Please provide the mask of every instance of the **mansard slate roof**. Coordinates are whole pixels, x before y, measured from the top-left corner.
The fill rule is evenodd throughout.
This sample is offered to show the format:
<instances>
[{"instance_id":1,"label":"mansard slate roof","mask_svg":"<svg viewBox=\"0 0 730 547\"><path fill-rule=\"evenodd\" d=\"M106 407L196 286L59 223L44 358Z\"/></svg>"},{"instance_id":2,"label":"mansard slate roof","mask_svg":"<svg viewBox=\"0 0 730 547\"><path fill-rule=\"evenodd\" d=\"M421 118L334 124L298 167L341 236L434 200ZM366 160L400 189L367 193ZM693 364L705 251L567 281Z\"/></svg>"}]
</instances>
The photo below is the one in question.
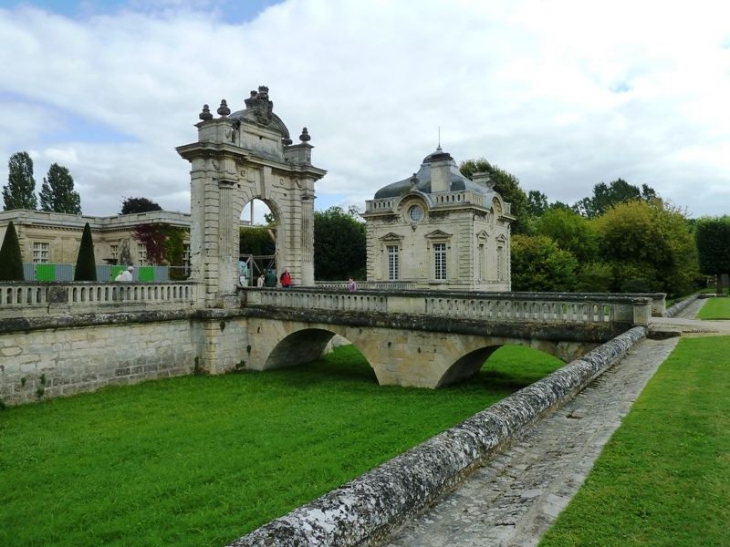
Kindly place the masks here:
<instances>
[{"instance_id":1,"label":"mansard slate roof","mask_svg":"<svg viewBox=\"0 0 730 547\"><path fill-rule=\"evenodd\" d=\"M449 153L443 151L440 146L435 151L424 158L418 172L408 178L386 185L375 193L374 199L390 198L404 195L412 191L416 191L427 194L431 194L431 164L435 162L449 160L449 192L455 192L467 190L489 196L494 195L494 191L482 184L477 183L462 175L455 161Z\"/></svg>"}]
</instances>

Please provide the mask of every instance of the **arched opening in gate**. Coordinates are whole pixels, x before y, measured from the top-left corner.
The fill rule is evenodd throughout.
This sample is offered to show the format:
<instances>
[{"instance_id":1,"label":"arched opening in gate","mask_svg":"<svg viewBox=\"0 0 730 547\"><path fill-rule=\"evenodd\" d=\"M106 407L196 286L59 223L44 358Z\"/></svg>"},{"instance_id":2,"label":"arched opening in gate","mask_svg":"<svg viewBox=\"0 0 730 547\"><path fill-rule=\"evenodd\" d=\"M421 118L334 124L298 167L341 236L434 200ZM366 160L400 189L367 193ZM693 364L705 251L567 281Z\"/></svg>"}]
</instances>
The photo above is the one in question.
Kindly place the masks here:
<instances>
[{"instance_id":1,"label":"arched opening in gate","mask_svg":"<svg viewBox=\"0 0 730 547\"><path fill-rule=\"evenodd\" d=\"M244 205L240 218L239 237L239 286L271 286L272 279L277 279L277 217L274 212L275 208L265 201L255 198ZM269 271L274 272L273 277L266 275Z\"/></svg>"},{"instance_id":2,"label":"arched opening in gate","mask_svg":"<svg viewBox=\"0 0 730 547\"><path fill-rule=\"evenodd\" d=\"M496 388L512 392L523 388L545 377L565 365L564 361L549 353L520 344L489 345L473 351L463 356L454 363L443 376L437 387L465 383L474 383L479 384L490 390Z\"/></svg>"}]
</instances>

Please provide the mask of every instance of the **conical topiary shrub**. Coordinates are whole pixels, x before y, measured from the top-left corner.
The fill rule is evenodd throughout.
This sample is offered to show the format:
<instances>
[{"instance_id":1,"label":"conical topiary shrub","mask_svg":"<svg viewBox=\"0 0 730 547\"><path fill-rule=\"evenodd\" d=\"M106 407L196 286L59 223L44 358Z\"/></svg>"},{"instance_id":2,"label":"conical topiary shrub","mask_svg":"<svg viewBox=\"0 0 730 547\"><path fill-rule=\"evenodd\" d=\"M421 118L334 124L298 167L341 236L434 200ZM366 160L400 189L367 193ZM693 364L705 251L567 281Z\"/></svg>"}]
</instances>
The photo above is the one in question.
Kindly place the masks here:
<instances>
[{"instance_id":1,"label":"conical topiary shrub","mask_svg":"<svg viewBox=\"0 0 730 547\"><path fill-rule=\"evenodd\" d=\"M7 228L0 252L0 281L24 281L24 274L21 251L16 231L13 222L10 221Z\"/></svg>"},{"instance_id":2,"label":"conical topiary shrub","mask_svg":"<svg viewBox=\"0 0 730 547\"><path fill-rule=\"evenodd\" d=\"M84 229L79 250L74 277L74 281L97 281L96 266L93 243L90 225L86 222Z\"/></svg>"}]
</instances>

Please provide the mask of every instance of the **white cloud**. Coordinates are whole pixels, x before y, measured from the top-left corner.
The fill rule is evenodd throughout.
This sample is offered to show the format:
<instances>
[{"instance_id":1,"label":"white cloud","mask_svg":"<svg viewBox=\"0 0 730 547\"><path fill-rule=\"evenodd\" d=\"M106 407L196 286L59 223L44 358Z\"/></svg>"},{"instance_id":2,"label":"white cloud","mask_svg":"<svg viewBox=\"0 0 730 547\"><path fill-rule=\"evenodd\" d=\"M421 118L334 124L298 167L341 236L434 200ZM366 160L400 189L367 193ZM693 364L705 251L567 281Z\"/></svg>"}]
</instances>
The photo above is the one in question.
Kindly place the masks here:
<instances>
[{"instance_id":1,"label":"white cloud","mask_svg":"<svg viewBox=\"0 0 730 547\"><path fill-rule=\"evenodd\" d=\"M383 185L409 176L436 146L440 126L442 146L458 160L483 157L518 176L524 190L542 190L550 199L571 203L592 193L593 184L621 177L634 185L649 184L662 196L696 215L728 213L730 126L730 56L729 5L721 1L699 0L690 7L678 2L534 0L492 2L425 0L418 3L365 0L291 0L268 8L256 18L243 22L224 19L231 10L224 2L184 3L166 0L145 11L123 10L73 19L34 8L0 9L0 63L6 76L0 82L0 159L20 150L34 150L38 187L50 163L57 162L70 168L87 214L115 214L123 197L145 196L172 210L189 210L189 165L175 153L175 147L196 140L197 113L205 102L214 110L224 97L234 111L243 108L243 98L260 84L269 85L275 112L287 123L294 139L305 125L312 135L314 163L330 172L317 186L317 207L361 203ZM0 164L0 184L7 179L6 165Z\"/></svg>"}]
</instances>

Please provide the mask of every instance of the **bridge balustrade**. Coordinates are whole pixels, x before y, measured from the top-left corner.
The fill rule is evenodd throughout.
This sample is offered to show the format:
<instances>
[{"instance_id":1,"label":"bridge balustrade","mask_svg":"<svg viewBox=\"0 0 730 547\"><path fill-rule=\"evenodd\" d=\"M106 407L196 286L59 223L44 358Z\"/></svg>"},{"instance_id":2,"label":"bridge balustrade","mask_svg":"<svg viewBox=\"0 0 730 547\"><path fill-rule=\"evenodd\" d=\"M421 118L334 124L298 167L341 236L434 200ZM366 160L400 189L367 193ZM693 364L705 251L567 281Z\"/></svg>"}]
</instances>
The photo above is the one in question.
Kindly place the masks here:
<instances>
[{"instance_id":1,"label":"bridge balustrade","mask_svg":"<svg viewBox=\"0 0 730 547\"><path fill-rule=\"evenodd\" d=\"M634 325L648 325L652 307L652 298L633 295L552 293L501 293L409 290L401 291L360 290L351 293L310 288L292 289L256 289L244 290L242 306L268 306L280 308L311 309L389 313L436 316L447 318L492 321L524 321L544 323L624 323Z\"/></svg>"},{"instance_id":2,"label":"bridge balustrade","mask_svg":"<svg viewBox=\"0 0 730 547\"><path fill-rule=\"evenodd\" d=\"M50 314L89 313L101 311L109 313L133 310L174 310L192 307L196 301L197 284L189 282L135 283L118 284L85 282L63 283L31 283L13 282L0 284L0 318L15 317L30 317Z\"/></svg>"}]
</instances>

